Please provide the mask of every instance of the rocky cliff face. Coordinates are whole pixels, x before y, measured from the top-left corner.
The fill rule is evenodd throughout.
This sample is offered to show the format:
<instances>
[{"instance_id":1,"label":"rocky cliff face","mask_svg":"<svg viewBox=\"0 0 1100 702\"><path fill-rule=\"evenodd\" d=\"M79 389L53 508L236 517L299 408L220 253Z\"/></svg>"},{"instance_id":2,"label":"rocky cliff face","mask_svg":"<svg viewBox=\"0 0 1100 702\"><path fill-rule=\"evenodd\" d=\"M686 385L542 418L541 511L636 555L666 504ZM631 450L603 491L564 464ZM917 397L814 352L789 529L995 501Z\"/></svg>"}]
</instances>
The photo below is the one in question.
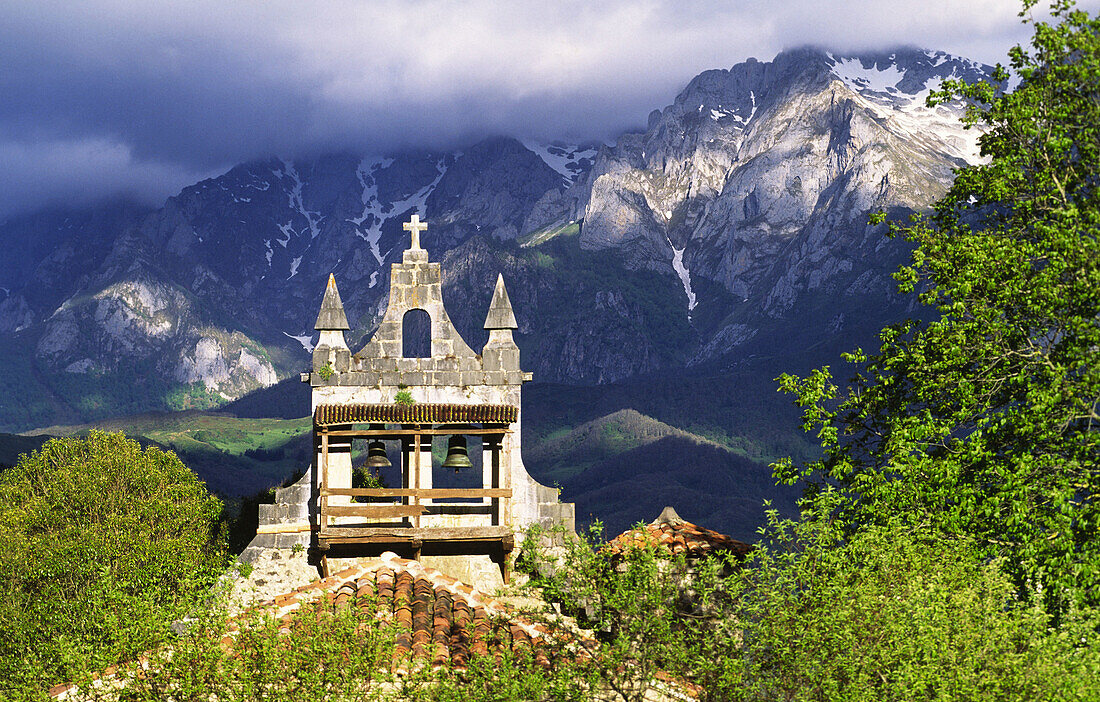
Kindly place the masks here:
<instances>
[{"instance_id":1,"label":"rocky cliff face","mask_svg":"<svg viewBox=\"0 0 1100 702\"><path fill-rule=\"evenodd\" d=\"M309 160L269 159L239 165L224 175L188 187L154 211L117 204L71 213L45 213L0 225L0 244L8 254L0 264L0 369L28 366L53 406L80 406L89 375L152 374L166 381L135 406L161 407L173 385L202 390L212 403L271 383L305 366L314 336L312 324L328 273L335 272L353 329L351 343L365 341L383 309L389 267L407 244L400 224L416 211L431 224L422 240L434 259L445 261L448 312L476 349L485 340L481 324L497 272L505 275L520 326L517 336L528 368L544 381L601 383L688 365L732 363L751 353L777 353L863 324L869 328L899 314L888 276L905 250L866 224L868 210L883 208L896 213L922 208L946 187L954 167L977 158L973 136L958 129L956 107L925 108L924 97L945 76L976 78L984 68L944 54L911 50L852 58L805 49L781 54L768 64L753 60L698 75L664 110L654 110L644 134L625 134L613 145L537 145L499 136L451 153L412 152L382 157L337 153ZM110 397L97 411L110 412Z\"/></svg>"},{"instance_id":2,"label":"rocky cliff face","mask_svg":"<svg viewBox=\"0 0 1100 702\"><path fill-rule=\"evenodd\" d=\"M975 138L958 127L958 106L925 107L927 93L946 77L978 78L983 68L967 61L932 52L906 50L884 55L845 58L806 48L782 54L769 64L750 60L729 70L707 71L693 80L667 109L651 114L646 134L628 135L601 152L590 174L581 245L590 249L625 248L631 265L676 274L683 282L687 315L713 302L699 296L699 281L715 282L734 298L723 323L708 331L695 362L719 356L756 335L767 319L799 318L808 297L857 298L878 297L871 307L879 307L892 288L887 277L901 255L900 245L884 240L882 230L866 226L870 210L919 211L946 189L954 168L976 160ZM822 334L835 317L822 320Z\"/></svg>"}]
</instances>

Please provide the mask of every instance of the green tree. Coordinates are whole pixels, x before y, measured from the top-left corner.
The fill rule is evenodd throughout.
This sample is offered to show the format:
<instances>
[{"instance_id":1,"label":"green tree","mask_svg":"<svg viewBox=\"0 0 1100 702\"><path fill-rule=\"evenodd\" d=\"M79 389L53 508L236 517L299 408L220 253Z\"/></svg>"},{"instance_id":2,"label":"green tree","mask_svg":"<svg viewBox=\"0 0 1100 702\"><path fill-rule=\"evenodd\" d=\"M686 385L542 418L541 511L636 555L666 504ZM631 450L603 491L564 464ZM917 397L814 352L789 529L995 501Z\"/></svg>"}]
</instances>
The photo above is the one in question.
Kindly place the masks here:
<instances>
[{"instance_id":1,"label":"green tree","mask_svg":"<svg viewBox=\"0 0 1100 702\"><path fill-rule=\"evenodd\" d=\"M849 534L829 516L838 495L828 489L815 497L815 506L801 522L779 521L772 511L764 536L729 589L737 593L731 617L742 624L743 645L724 677L715 678L719 690L711 699L812 701L821 700L1095 700L1100 661L1095 619L1068 618L1059 632L1051 632L1049 615L1038 605L1023 604L1014 598L1014 587L997 563L984 558L968 537L947 538L892 519Z\"/></svg>"},{"instance_id":2,"label":"green tree","mask_svg":"<svg viewBox=\"0 0 1100 702\"><path fill-rule=\"evenodd\" d=\"M781 520L773 509L759 541L744 562L728 557L688 561L654 545L619 552L596 547L588 539L567 537L558 558L533 546L537 531L524 543L525 563L545 597L592 629L597 642L578 667L609 700L644 700L654 681L671 678L690 685L699 701L762 700L1095 700L1100 663L1096 617L1070 615L1055 632L1043 607L1019 601L1009 577L967 537L947 538L897 518L850 533L831 515L841 498L831 487L816 495L800 521Z\"/></svg>"},{"instance_id":3,"label":"green tree","mask_svg":"<svg viewBox=\"0 0 1100 702\"><path fill-rule=\"evenodd\" d=\"M175 455L152 447L145 450L124 435L95 432L85 439L52 439L0 477L0 698L41 696L50 685L66 681L86 669L95 670L154 646L167 635L169 622L188 613L225 561L218 525L222 505Z\"/></svg>"},{"instance_id":4,"label":"green tree","mask_svg":"<svg viewBox=\"0 0 1100 702\"><path fill-rule=\"evenodd\" d=\"M919 300L934 310L934 322L911 322L883 330L878 354L855 353L845 357L862 368L842 393L825 367L804 378L781 376L781 389L797 394L807 432L816 428L824 451L823 459L797 468L788 460L774 466L781 480L840 485L849 499L841 512L854 528L898 513L913 523L929 523L939 534L974 537L986 556L1003 557L1021 592L1041 596L1051 611L1100 602L1100 464L1098 460L1100 384L1100 246L1100 19L1074 9L1071 0L1054 0L1051 23L1025 18L1035 28L1030 48L1016 47L1010 52L1011 68L1021 82L1006 92L1010 73L1000 66L989 82L948 81L932 102L961 98L969 103L965 123L984 129L979 145L989 163L959 169L953 185L928 218L918 218L902 232L917 245L911 263L897 274L902 291L919 291ZM1025 0L1024 16L1035 2Z\"/></svg>"},{"instance_id":5,"label":"green tree","mask_svg":"<svg viewBox=\"0 0 1100 702\"><path fill-rule=\"evenodd\" d=\"M678 674L690 667L690 647L702 630L689 602L682 608L687 563L683 555L675 559L667 549L654 543L642 543L621 554L598 544L602 528L598 522L585 534L575 535L559 529L550 532L563 546L548 550L543 547L552 541L536 526L529 531L523 546L524 560L521 566L532 572L532 581L548 602L554 602L562 611L575 615L579 622L592 630L595 646L576 662L576 676L586 678L590 686L607 691L604 698L618 702L635 702L649 698L654 683L667 674ZM692 592L705 599L712 595L717 582L716 568L710 568L704 582L697 582ZM552 626L558 615L552 613L547 623Z\"/></svg>"}]
</instances>

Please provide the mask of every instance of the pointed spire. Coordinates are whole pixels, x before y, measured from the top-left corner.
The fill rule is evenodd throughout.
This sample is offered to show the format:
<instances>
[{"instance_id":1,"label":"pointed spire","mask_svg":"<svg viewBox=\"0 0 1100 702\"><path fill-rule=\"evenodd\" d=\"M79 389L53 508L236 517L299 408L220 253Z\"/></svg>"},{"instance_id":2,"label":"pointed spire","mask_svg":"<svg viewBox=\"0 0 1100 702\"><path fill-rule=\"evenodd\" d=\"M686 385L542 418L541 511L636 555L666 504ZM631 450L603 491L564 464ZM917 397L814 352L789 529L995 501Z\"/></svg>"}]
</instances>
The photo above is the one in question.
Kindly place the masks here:
<instances>
[{"instance_id":1,"label":"pointed spire","mask_svg":"<svg viewBox=\"0 0 1100 702\"><path fill-rule=\"evenodd\" d=\"M505 286L502 274L498 274L498 278L487 316L483 327L488 330L499 329L517 329L518 325Z\"/></svg>"},{"instance_id":2,"label":"pointed spire","mask_svg":"<svg viewBox=\"0 0 1100 702\"><path fill-rule=\"evenodd\" d=\"M318 330L349 330L350 328L335 281L334 274L330 275L319 313L314 328Z\"/></svg>"}]
</instances>

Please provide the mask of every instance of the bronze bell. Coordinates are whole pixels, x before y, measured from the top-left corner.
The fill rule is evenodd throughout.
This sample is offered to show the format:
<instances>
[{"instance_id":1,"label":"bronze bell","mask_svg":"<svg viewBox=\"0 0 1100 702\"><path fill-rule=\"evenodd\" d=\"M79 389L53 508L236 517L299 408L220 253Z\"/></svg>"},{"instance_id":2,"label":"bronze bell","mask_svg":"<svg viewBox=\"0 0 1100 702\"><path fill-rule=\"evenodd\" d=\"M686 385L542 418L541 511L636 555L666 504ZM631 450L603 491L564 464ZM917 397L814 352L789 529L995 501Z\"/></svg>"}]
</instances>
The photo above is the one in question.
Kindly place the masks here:
<instances>
[{"instance_id":1,"label":"bronze bell","mask_svg":"<svg viewBox=\"0 0 1100 702\"><path fill-rule=\"evenodd\" d=\"M391 463L388 458L386 448L384 442L376 439L370 442L368 446L367 458L364 465L368 469L376 473L378 469L391 467Z\"/></svg>"},{"instance_id":2,"label":"bronze bell","mask_svg":"<svg viewBox=\"0 0 1100 702\"><path fill-rule=\"evenodd\" d=\"M460 435L452 435L448 441L448 452L442 466L452 468L457 472L462 468L472 468L473 466L468 454L466 438Z\"/></svg>"}]
</instances>

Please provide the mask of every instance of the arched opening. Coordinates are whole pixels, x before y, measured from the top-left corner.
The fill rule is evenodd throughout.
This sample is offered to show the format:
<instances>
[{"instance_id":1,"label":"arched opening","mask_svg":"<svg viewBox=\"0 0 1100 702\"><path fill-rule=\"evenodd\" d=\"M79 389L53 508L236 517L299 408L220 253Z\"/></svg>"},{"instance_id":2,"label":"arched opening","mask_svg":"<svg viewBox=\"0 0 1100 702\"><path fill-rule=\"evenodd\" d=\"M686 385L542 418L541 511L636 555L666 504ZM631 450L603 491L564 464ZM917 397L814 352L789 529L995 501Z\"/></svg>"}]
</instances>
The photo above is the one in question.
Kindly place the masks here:
<instances>
[{"instance_id":1,"label":"arched opening","mask_svg":"<svg viewBox=\"0 0 1100 702\"><path fill-rule=\"evenodd\" d=\"M402 322L402 356L406 358L426 358L431 356L431 317L424 309L412 309L405 313Z\"/></svg>"}]
</instances>

